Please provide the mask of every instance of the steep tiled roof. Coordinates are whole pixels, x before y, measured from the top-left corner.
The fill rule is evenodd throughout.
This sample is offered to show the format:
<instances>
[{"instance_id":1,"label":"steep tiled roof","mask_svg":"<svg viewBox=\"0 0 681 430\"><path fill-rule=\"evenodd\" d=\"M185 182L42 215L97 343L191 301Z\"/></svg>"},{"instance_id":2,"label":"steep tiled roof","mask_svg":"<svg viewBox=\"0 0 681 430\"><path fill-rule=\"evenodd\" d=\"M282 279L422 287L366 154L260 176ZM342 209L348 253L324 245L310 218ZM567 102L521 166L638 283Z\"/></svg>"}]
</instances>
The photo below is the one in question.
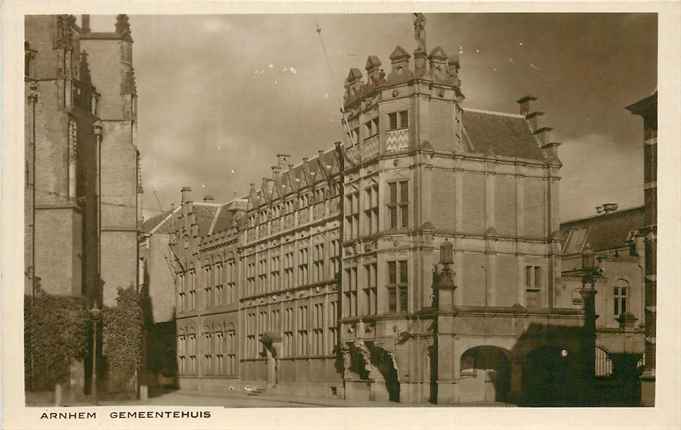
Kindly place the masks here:
<instances>
[{"instance_id":1,"label":"steep tiled roof","mask_svg":"<svg viewBox=\"0 0 681 430\"><path fill-rule=\"evenodd\" d=\"M165 220L165 219L172 211L166 211L158 215L152 217L144 221L142 227L142 231L145 233L150 233L152 229Z\"/></svg>"},{"instance_id":2,"label":"steep tiled roof","mask_svg":"<svg viewBox=\"0 0 681 430\"><path fill-rule=\"evenodd\" d=\"M639 229L643 225L644 207L638 207L607 214L563 223L560 228L563 251L566 254L581 253L585 243L589 243L594 251L600 251L625 247L631 232Z\"/></svg>"},{"instance_id":3,"label":"steep tiled roof","mask_svg":"<svg viewBox=\"0 0 681 430\"><path fill-rule=\"evenodd\" d=\"M213 219L216 214L219 205L215 204L197 203L199 202L193 204L193 211L195 215L199 231L198 233L200 237L201 236L207 235L210 229Z\"/></svg>"},{"instance_id":4,"label":"steep tiled roof","mask_svg":"<svg viewBox=\"0 0 681 430\"><path fill-rule=\"evenodd\" d=\"M526 121L522 116L474 110L464 108L463 119L463 125L467 136L474 152L488 154L544 161L546 160Z\"/></svg>"},{"instance_id":5,"label":"steep tiled roof","mask_svg":"<svg viewBox=\"0 0 681 430\"><path fill-rule=\"evenodd\" d=\"M147 234L160 233L162 234L170 232L172 223L170 222L172 217L177 217L179 211L179 207L173 209L165 211L158 215L152 217L147 220L145 220L142 227L142 231Z\"/></svg>"},{"instance_id":6,"label":"steep tiled roof","mask_svg":"<svg viewBox=\"0 0 681 430\"><path fill-rule=\"evenodd\" d=\"M213 228L212 233L214 234L231 228L233 219L233 212L227 208L228 204L222 207L217 215Z\"/></svg>"}]
</instances>

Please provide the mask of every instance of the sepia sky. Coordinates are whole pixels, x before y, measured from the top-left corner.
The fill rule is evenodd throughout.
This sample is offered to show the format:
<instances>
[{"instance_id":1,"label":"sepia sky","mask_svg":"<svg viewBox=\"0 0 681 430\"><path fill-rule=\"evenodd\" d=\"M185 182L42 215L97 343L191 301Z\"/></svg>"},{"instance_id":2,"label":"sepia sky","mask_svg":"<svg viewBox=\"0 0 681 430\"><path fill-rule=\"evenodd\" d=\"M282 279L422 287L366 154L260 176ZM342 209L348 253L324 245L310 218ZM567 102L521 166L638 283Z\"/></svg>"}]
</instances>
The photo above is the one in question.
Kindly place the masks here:
<instances>
[{"instance_id":1,"label":"sepia sky","mask_svg":"<svg viewBox=\"0 0 681 430\"><path fill-rule=\"evenodd\" d=\"M195 201L210 193L220 202L246 194L250 182L260 183L279 153L291 153L295 162L330 146L343 135L338 118L344 79L350 67L363 69L368 55L378 55L387 71L390 67L389 55L397 44L411 53L415 48L412 14L384 15L284 15L130 16L139 102L138 145L142 154L145 216L151 216L179 201L179 188L184 185L192 186ZM428 51L440 44L449 55L460 51L464 107L518 113L515 100L529 93L538 98L534 109L544 111L543 124L554 128L553 140L563 142L559 154L563 162L560 207L562 221L594 215L597 204L616 201L622 209L642 204L642 126L640 118L629 113L624 107L655 91L657 83L657 17L652 14L426 14ZM92 31L113 31L114 16L92 16ZM315 27L321 26L328 57L326 61Z\"/></svg>"}]
</instances>

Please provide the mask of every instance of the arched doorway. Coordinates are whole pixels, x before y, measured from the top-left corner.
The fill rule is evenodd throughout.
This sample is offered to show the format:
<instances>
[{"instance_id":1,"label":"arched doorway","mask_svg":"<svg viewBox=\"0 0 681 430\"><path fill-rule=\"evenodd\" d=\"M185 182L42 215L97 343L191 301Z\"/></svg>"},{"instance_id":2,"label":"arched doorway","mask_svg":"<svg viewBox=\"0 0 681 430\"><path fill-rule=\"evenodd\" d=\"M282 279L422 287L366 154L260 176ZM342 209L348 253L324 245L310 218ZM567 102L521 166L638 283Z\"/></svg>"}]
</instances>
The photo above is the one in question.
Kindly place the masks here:
<instances>
[{"instance_id":1,"label":"arched doorway","mask_svg":"<svg viewBox=\"0 0 681 430\"><path fill-rule=\"evenodd\" d=\"M480 400L501 402L509 400L511 375L511 366L507 351L502 348L494 346L479 346L468 349L461 355L461 365L460 370L462 378L475 378L476 384L468 384L473 389L481 390L479 393Z\"/></svg>"},{"instance_id":2,"label":"arched doorway","mask_svg":"<svg viewBox=\"0 0 681 430\"><path fill-rule=\"evenodd\" d=\"M569 365L570 355L568 349L550 346L544 346L527 353L523 374L525 398L527 404L537 406L560 406L568 404L572 397L569 374Z\"/></svg>"}]
</instances>

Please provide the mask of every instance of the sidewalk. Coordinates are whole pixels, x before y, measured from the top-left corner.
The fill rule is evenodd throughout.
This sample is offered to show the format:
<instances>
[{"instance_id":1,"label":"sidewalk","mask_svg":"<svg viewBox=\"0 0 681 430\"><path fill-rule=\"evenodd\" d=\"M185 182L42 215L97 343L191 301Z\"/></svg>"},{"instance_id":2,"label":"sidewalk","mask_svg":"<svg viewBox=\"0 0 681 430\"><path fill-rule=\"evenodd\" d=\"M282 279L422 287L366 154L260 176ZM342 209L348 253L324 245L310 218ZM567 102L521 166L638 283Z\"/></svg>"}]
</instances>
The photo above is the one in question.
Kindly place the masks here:
<instances>
[{"instance_id":1,"label":"sidewalk","mask_svg":"<svg viewBox=\"0 0 681 430\"><path fill-rule=\"evenodd\" d=\"M171 394L195 398L221 398L227 400L232 399L259 401L270 403L280 403L283 408L288 405L292 407L300 406L317 407L514 407L515 405L497 402L493 403L488 402L452 404L440 404L422 403L416 404L385 401L358 401L327 398L314 398L270 393L264 392L254 395L249 395L243 392L204 392L185 390L179 390Z\"/></svg>"},{"instance_id":2,"label":"sidewalk","mask_svg":"<svg viewBox=\"0 0 681 430\"><path fill-rule=\"evenodd\" d=\"M185 390L179 390L173 393L180 396L195 397L233 399L274 402L282 403L282 406L289 405L293 407L297 405L301 405L321 407L391 407L408 406L405 404L390 402L380 402L376 401L366 402L327 398L313 398L263 392L251 395L243 392L205 392ZM434 406L429 404L427 405L413 405L416 406Z\"/></svg>"}]
</instances>

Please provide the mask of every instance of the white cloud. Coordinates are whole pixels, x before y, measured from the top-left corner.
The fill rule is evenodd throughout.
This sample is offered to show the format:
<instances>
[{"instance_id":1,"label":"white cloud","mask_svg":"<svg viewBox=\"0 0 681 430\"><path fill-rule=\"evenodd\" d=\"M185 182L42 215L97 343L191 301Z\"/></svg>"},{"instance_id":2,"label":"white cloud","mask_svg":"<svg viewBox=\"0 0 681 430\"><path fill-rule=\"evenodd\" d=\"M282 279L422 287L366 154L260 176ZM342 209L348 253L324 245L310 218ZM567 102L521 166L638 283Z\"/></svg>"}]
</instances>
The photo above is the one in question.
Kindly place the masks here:
<instances>
[{"instance_id":1,"label":"white cloud","mask_svg":"<svg viewBox=\"0 0 681 430\"><path fill-rule=\"evenodd\" d=\"M565 140L558 153L564 165L560 172L560 209L562 221L595 215L595 207L605 202L617 202L622 209L641 205L643 196L642 183L643 160L642 155L642 145L633 145L613 141L610 136L599 134L589 134L577 138Z\"/></svg>"}]
</instances>

